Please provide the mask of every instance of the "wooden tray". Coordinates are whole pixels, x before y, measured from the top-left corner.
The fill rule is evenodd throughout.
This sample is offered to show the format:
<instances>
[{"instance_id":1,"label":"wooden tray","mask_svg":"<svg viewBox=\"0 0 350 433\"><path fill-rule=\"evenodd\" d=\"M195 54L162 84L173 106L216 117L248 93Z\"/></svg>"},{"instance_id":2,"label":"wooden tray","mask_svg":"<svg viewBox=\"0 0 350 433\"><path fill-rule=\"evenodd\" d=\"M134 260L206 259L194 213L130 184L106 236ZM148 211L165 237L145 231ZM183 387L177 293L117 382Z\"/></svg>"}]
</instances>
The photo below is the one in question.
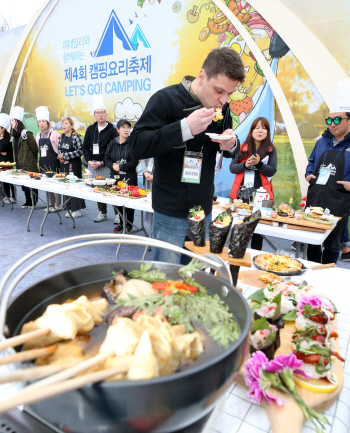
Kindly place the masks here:
<instances>
[{"instance_id":1,"label":"wooden tray","mask_svg":"<svg viewBox=\"0 0 350 433\"><path fill-rule=\"evenodd\" d=\"M286 217L282 217L278 216L274 218L263 216L262 215L261 220L271 221L274 222L274 221L282 223L295 225L299 226L316 228L324 230L326 227L326 230L332 230L335 228L330 225L326 225L319 223L315 223L311 221L308 221L304 219L300 220L296 218Z\"/></svg>"},{"instance_id":2,"label":"wooden tray","mask_svg":"<svg viewBox=\"0 0 350 433\"><path fill-rule=\"evenodd\" d=\"M303 424L306 420L298 405L292 397L275 389L270 388L269 393L282 399L286 404L283 406L279 406L275 403L269 404L264 398L261 405L265 411L270 422L272 433L301 433ZM333 362L335 370L339 383L337 389L331 393L314 393L298 386L298 391L303 400L312 408L319 412L327 410L335 401L338 397L342 389L344 381L344 376L343 363L336 358ZM276 351L276 355L285 354L292 352L291 337L296 328L294 322L286 322L285 328L280 330L281 344L280 348ZM238 384L247 389L244 379L244 363L243 363L235 380ZM333 322L333 330L337 332L336 318ZM336 340L336 349L339 354L339 341Z\"/></svg>"},{"instance_id":3,"label":"wooden tray","mask_svg":"<svg viewBox=\"0 0 350 433\"><path fill-rule=\"evenodd\" d=\"M262 288L266 287L267 284L257 278L264 274L268 272L267 271L255 270L246 270L244 271L240 271L238 275L238 279L242 282L241 283L256 287L257 288Z\"/></svg>"},{"instance_id":4,"label":"wooden tray","mask_svg":"<svg viewBox=\"0 0 350 433\"><path fill-rule=\"evenodd\" d=\"M302 225L289 224L284 222L283 228L291 229L296 230L308 231L312 232L325 233L326 229L327 230L326 226L325 228L320 228L301 226ZM273 221L262 219L259 222L259 223L267 225L273 226Z\"/></svg>"},{"instance_id":5,"label":"wooden tray","mask_svg":"<svg viewBox=\"0 0 350 433\"><path fill-rule=\"evenodd\" d=\"M98 193L105 195L107 195L127 198L132 199L140 199L148 197L146 193L144 196L140 196L136 197L130 196L126 194L116 193L118 192L112 192L114 193L107 191L103 192L103 191L93 189L93 192Z\"/></svg>"},{"instance_id":6,"label":"wooden tray","mask_svg":"<svg viewBox=\"0 0 350 433\"><path fill-rule=\"evenodd\" d=\"M246 252L243 258L241 259L237 259L231 258L228 254L228 248L224 247L223 252L220 254L215 254L216 255L220 257L224 260L229 262L230 265L238 266L251 267L251 254ZM213 254L213 253L210 252L210 245L209 241L206 241L206 246L204 247L196 247L193 243L192 241L188 241L186 242L185 243L185 247L189 249L189 250L193 252L201 255L204 254Z\"/></svg>"}]
</instances>

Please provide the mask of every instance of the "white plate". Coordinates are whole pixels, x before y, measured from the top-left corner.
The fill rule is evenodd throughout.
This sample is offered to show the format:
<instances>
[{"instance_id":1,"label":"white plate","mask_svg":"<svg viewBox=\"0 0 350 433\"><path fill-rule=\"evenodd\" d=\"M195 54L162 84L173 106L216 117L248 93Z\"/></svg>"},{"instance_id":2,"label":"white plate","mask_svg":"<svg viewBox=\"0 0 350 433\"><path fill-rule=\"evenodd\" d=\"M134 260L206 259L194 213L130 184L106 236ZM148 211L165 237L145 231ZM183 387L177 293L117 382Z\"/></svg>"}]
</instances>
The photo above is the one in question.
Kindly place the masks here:
<instances>
[{"instance_id":1,"label":"white plate","mask_svg":"<svg viewBox=\"0 0 350 433\"><path fill-rule=\"evenodd\" d=\"M94 179L92 183L93 185L98 186L102 186L106 185L106 180L102 180Z\"/></svg>"},{"instance_id":2,"label":"white plate","mask_svg":"<svg viewBox=\"0 0 350 433\"><path fill-rule=\"evenodd\" d=\"M230 140L231 139L235 137L231 135L227 135L221 136L220 134L210 133L206 133L207 136L212 139L216 139L224 141Z\"/></svg>"}]
</instances>

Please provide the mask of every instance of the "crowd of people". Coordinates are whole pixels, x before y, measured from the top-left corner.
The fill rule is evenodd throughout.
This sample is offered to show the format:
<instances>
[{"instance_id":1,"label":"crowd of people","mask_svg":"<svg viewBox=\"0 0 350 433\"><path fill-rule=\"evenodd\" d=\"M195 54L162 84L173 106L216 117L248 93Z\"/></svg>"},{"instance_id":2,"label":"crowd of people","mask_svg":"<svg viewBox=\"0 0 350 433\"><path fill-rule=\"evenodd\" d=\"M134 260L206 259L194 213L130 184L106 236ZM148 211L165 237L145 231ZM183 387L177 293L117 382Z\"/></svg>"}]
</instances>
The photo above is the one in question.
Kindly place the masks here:
<instances>
[{"instance_id":1,"label":"crowd of people","mask_svg":"<svg viewBox=\"0 0 350 433\"><path fill-rule=\"evenodd\" d=\"M37 107L36 116L40 130L35 140L32 133L23 127L23 108L15 107L10 116L0 113L0 152L4 161L15 161L18 168L30 171L60 171L64 173L73 172L75 176L82 178L82 159L93 177L103 176L126 181L132 185L137 185L137 166L141 160L145 188L152 188L152 205L154 210L152 232L152 237L183 248L186 239L188 209L200 204L205 213L207 227L211 219L214 179L218 154L231 159L230 170L235 176L230 197L236 199L242 186L250 184L256 189L263 187L273 201L272 179L277 170L277 148L272 144L269 121L263 117L253 119L248 135L242 143L232 129L232 119L227 101L229 97L245 79L244 66L238 54L232 48L213 49L205 60L197 77L185 76L181 82L158 91L149 100L140 118L131 132L131 123L124 119L118 121L116 129L107 119L107 112L101 95L94 99L94 123L87 128L84 139L75 131L72 119L68 117L62 119L62 135L50 128L48 108ZM342 245L342 260L350 261L350 243L347 229L350 205L350 107L350 102L340 104L334 99L326 123L328 128L316 144L310 157L305 176L309 184L307 196L309 205L328 208L332 214L343 217L324 242L324 246L308 245L308 259L320 263L337 262ZM155 248L153 252L154 260L186 264L188 258L170 250ZM85 206L84 200L64 197L63 204L73 217L80 217ZM189 178L184 175L185 158L190 156L195 162L197 178ZM26 199L23 208L34 206L39 195L36 189L31 196L29 188L23 187ZM98 214L94 221L99 223L107 220L107 204L98 203ZM115 207L115 232L121 232L123 228L121 209ZM9 201L16 202L16 192L14 186L4 184L4 191ZM126 217L126 231L131 232L134 219L134 210L127 208ZM262 250L263 237L254 233L251 248ZM50 204L53 209L61 207L61 196L51 193ZM230 136L229 140L209 139L207 132ZM216 120L217 110L220 106L222 115Z\"/></svg>"}]
</instances>

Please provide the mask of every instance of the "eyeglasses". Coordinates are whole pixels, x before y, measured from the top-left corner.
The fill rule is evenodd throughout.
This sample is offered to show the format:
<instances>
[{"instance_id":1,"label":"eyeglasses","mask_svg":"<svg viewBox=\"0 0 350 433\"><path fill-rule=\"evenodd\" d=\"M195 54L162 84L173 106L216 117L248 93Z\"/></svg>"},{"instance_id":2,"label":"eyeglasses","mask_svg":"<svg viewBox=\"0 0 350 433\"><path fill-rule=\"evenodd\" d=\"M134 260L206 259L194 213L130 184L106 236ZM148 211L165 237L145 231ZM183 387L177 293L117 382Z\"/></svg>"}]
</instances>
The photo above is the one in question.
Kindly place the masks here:
<instances>
[{"instance_id":1,"label":"eyeglasses","mask_svg":"<svg viewBox=\"0 0 350 433\"><path fill-rule=\"evenodd\" d=\"M349 117L336 117L333 119L329 117L330 118L325 119L325 121L327 125L331 125L332 123L333 121L335 125L339 125L340 124L342 119L349 119Z\"/></svg>"},{"instance_id":2,"label":"eyeglasses","mask_svg":"<svg viewBox=\"0 0 350 433\"><path fill-rule=\"evenodd\" d=\"M102 115L106 113L106 111L95 111L94 115L95 114L98 115Z\"/></svg>"}]
</instances>

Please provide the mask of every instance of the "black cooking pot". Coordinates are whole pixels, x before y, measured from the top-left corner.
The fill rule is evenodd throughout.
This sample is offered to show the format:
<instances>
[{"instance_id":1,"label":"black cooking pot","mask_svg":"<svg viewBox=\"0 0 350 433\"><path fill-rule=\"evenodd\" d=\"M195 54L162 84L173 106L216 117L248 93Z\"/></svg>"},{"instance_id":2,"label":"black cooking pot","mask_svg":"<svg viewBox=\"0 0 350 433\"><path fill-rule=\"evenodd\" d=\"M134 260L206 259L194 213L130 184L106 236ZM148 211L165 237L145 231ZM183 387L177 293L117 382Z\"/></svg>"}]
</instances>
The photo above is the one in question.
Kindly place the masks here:
<instances>
[{"instance_id":1,"label":"black cooking pot","mask_svg":"<svg viewBox=\"0 0 350 433\"><path fill-rule=\"evenodd\" d=\"M247 351L247 341L251 320L250 310L247 303L240 293L224 280L201 271L195 274L196 281L205 286L209 293L219 295L227 304L239 325L241 332L240 338L226 349L209 340L205 345L205 351L198 360L175 374L150 380L137 381L107 382L84 387L31 405L30 409L45 420L64 431L75 433L171 432L185 427L195 422L211 411L220 397L232 383L234 373L238 370L244 359ZM90 296L100 291L105 283L110 280L112 271L124 269L128 272L140 268L141 261L117 262L91 265L70 270L50 277L31 286L15 298L8 307L6 323L11 336L17 335L25 322L36 319L43 313L49 304L58 303L83 295ZM155 262L154 267L162 269L171 280L179 277L178 270L182 265Z\"/></svg>"}]
</instances>

